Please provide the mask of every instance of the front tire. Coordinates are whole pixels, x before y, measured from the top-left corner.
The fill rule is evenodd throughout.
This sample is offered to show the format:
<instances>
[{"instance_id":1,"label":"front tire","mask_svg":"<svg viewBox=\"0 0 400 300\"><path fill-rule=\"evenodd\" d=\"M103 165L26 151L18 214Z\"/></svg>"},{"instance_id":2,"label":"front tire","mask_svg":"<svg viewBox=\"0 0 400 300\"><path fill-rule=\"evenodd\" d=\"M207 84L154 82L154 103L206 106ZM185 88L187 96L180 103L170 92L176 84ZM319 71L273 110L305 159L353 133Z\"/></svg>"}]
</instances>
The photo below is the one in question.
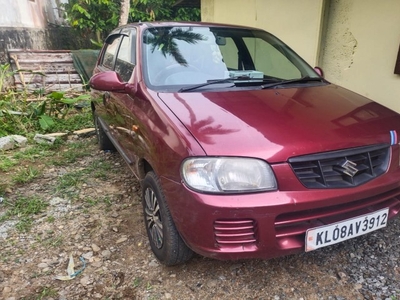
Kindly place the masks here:
<instances>
[{"instance_id":1,"label":"front tire","mask_svg":"<svg viewBox=\"0 0 400 300\"><path fill-rule=\"evenodd\" d=\"M154 172L148 172L142 182L142 201L144 213L144 220L151 248L157 259L163 264L169 266L182 263L188 260L192 257L193 253L184 242L178 232L173 221L168 207L158 178Z\"/></svg>"}]
</instances>

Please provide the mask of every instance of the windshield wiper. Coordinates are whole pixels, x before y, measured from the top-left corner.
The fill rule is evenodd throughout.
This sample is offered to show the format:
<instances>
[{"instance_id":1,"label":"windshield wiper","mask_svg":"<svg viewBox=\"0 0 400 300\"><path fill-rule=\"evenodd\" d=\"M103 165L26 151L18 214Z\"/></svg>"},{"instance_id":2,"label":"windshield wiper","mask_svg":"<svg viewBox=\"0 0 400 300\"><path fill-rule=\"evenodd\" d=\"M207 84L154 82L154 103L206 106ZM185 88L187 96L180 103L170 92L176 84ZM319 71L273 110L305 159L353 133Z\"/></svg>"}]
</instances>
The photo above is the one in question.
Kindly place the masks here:
<instances>
[{"instance_id":1,"label":"windshield wiper","mask_svg":"<svg viewBox=\"0 0 400 300\"><path fill-rule=\"evenodd\" d=\"M182 87L182 88L177 91L179 92L184 92L189 91L206 86L214 84L223 83L233 83L233 79L231 78L226 78L222 79L212 80L207 80L207 82L190 86L188 87Z\"/></svg>"},{"instance_id":2,"label":"windshield wiper","mask_svg":"<svg viewBox=\"0 0 400 300\"><path fill-rule=\"evenodd\" d=\"M282 85L294 83L301 83L305 82L314 81L325 82L324 78L316 77L305 76L301 78L292 79L288 80L284 80L277 82L272 83L264 85L260 85L262 89L266 89L277 86Z\"/></svg>"},{"instance_id":3,"label":"windshield wiper","mask_svg":"<svg viewBox=\"0 0 400 300\"><path fill-rule=\"evenodd\" d=\"M266 81L270 81L272 79L254 78L247 76L238 76L236 77L232 77L228 78L211 80L207 80L207 82L191 86L185 87L183 87L177 91L180 92L184 92L193 90L214 84L225 83L235 83L239 82L242 83L249 82L251 83L258 82L262 83Z\"/></svg>"}]
</instances>

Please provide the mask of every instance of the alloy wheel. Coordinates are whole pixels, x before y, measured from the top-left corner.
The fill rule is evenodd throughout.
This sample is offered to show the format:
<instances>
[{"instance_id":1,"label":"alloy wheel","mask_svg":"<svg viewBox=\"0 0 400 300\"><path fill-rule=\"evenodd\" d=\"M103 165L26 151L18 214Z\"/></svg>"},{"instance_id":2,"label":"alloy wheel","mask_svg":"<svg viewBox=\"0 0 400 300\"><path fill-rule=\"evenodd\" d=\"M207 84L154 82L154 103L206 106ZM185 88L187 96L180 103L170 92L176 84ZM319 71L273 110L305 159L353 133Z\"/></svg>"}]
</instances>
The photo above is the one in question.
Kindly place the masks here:
<instances>
[{"instance_id":1,"label":"alloy wheel","mask_svg":"<svg viewBox=\"0 0 400 300\"><path fill-rule=\"evenodd\" d=\"M161 249L163 242L163 227L160 212L159 202L155 193L151 188L147 188L144 196L146 205L145 206L145 215L146 225L148 228L149 233L154 244L158 249Z\"/></svg>"}]
</instances>

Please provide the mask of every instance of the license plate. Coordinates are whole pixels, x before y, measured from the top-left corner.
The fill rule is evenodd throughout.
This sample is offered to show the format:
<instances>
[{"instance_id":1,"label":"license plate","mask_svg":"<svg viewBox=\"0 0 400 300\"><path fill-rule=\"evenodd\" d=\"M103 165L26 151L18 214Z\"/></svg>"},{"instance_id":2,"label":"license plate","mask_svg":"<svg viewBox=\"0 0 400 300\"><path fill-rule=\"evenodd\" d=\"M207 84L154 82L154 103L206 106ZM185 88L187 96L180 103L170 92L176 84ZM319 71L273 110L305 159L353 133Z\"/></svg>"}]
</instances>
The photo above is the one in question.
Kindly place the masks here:
<instances>
[{"instance_id":1,"label":"license plate","mask_svg":"<svg viewBox=\"0 0 400 300\"><path fill-rule=\"evenodd\" d=\"M308 229L306 233L305 242L305 251L307 252L338 243L348 239L363 235L387 226L389 208L385 208L376 212L349 219L329 225Z\"/></svg>"}]
</instances>

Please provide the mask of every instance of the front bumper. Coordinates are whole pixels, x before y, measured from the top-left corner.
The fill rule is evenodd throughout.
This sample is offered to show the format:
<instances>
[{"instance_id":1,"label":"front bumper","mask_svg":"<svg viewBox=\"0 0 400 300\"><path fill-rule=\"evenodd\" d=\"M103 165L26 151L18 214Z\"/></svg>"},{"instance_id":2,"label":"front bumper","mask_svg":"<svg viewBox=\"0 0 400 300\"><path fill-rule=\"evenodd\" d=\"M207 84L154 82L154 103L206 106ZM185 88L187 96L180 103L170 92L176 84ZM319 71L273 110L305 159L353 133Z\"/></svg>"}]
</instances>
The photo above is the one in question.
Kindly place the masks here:
<instances>
[{"instance_id":1,"label":"front bumper","mask_svg":"<svg viewBox=\"0 0 400 300\"><path fill-rule=\"evenodd\" d=\"M394 168L376 179L358 187L338 189L307 189L288 175L286 181L280 185L281 190L273 192L239 195L210 195L197 193L189 189L182 184L162 178L162 183L169 207L177 228L187 245L194 251L206 257L232 260L250 258L261 258L266 259L300 252L304 251L305 233L307 229L333 223L372 212L384 208L389 207L389 220L394 217L400 212L400 168ZM275 166L275 174L293 174L287 165Z\"/></svg>"}]
</instances>

